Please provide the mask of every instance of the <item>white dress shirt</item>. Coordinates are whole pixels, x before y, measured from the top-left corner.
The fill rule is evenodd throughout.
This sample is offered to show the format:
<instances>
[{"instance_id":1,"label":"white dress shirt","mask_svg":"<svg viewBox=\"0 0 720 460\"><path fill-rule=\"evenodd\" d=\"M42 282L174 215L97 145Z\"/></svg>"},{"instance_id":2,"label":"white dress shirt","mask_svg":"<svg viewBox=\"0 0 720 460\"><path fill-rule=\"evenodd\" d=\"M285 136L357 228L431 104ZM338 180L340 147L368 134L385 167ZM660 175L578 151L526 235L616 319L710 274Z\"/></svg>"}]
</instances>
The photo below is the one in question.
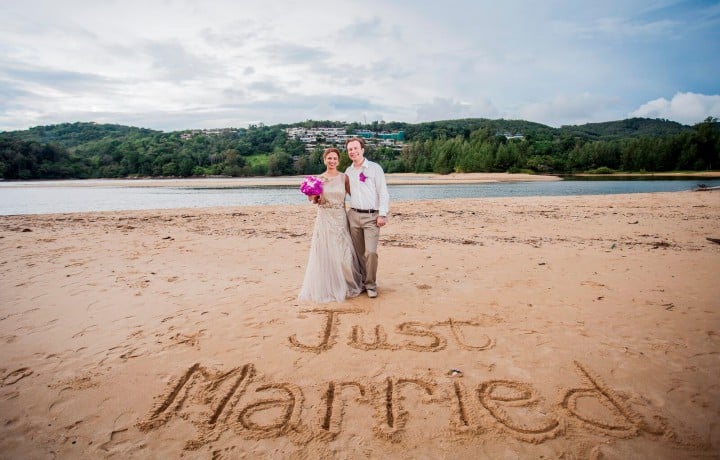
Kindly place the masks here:
<instances>
[{"instance_id":1,"label":"white dress shirt","mask_svg":"<svg viewBox=\"0 0 720 460\"><path fill-rule=\"evenodd\" d=\"M361 166L357 168L352 164L346 169L346 173L349 178L351 191L350 202L350 207L362 210L378 210L380 216L387 216L389 209L389 195L386 181L383 169L380 165L365 158ZM361 172L366 180L361 180Z\"/></svg>"}]
</instances>

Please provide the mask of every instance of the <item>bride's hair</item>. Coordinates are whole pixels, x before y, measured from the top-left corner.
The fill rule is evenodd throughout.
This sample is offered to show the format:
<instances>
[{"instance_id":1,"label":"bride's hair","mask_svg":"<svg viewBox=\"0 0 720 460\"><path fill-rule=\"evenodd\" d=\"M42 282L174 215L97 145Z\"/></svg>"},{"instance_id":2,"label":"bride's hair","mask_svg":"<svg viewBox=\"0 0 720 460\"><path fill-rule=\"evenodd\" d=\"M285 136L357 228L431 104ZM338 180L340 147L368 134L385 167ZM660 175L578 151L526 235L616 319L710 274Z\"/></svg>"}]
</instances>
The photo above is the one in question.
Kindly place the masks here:
<instances>
[{"instance_id":1,"label":"bride's hair","mask_svg":"<svg viewBox=\"0 0 720 460\"><path fill-rule=\"evenodd\" d=\"M327 148L324 150L322 158L323 158L324 161L326 157L329 153L336 153L339 159L340 155L340 153L338 149L333 147L334 148Z\"/></svg>"}]
</instances>

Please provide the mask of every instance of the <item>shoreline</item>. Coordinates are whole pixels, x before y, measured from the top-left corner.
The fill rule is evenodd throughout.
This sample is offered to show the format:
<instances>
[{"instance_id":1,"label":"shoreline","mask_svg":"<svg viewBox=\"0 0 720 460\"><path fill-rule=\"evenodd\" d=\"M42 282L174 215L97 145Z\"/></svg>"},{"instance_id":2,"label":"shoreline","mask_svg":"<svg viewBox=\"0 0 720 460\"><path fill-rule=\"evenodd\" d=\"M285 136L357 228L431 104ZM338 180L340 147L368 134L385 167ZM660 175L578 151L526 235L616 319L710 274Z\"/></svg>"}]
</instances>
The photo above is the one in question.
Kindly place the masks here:
<instances>
[{"instance_id":1,"label":"shoreline","mask_svg":"<svg viewBox=\"0 0 720 460\"><path fill-rule=\"evenodd\" d=\"M242 177L236 178L224 177L202 178L145 178L93 179L45 180L31 181L7 181L4 183L17 187L50 187L54 186L71 187L113 186L132 187L165 187L188 188L219 188L293 186L300 184L305 176L296 176L264 177ZM543 181L552 181L561 180L558 176L523 174L493 173L477 173L441 175L437 174L394 173L385 175L388 185L420 185L456 183L460 184L502 182Z\"/></svg>"},{"instance_id":2,"label":"shoreline","mask_svg":"<svg viewBox=\"0 0 720 460\"><path fill-rule=\"evenodd\" d=\"M0 185L5 184L14 187L83 187L106 186L141 187L209 188L227 188L272 186L294 186L300 183L304 176L298 176L230 178L226 177L200 178L130 178L108 179L74 179L60 180L56 179L23 181L0 181ZM512 182L563 181L562 175L557 175L494 173L453 173L445 175L430 173L387 173L386 177L388 185L429 185ZM720 170L709 172L673 173L617 173L604 175L592 174L573 174L574 177L596 178L600 181L604 178L613 179L627 177L631 178L644 177L660 178L667 177L697 178L720 178Z\"/></svg>"}]
</instances>

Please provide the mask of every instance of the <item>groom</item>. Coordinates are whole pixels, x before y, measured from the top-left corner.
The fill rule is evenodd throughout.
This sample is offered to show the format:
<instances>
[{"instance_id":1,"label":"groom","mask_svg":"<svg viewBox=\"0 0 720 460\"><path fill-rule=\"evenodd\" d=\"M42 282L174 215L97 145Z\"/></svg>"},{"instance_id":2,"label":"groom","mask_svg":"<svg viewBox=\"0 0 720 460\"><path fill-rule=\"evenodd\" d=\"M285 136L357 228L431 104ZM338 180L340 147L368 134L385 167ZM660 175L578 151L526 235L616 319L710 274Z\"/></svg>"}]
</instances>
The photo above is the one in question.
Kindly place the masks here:
<instances>
[{"instance_id":1,"label":"groom","mask_svg":"<svg viewBox=\"0 0 720 460\"><path fill-rule=\"evenodd\" d=\"M350 232L354 247L360 261L364 284L368 297L373 298L377 297L376 275L378 264L378 256L377 251L380 233L380 228L386 225L389 206L389 196L383 168L378 164L364 158L365 144L362 138L353 137L349 139L345 143L349 158L352 162L345 172L349 179L350 191L350 209L348 213Z\"/></svg>"}]
</instances>

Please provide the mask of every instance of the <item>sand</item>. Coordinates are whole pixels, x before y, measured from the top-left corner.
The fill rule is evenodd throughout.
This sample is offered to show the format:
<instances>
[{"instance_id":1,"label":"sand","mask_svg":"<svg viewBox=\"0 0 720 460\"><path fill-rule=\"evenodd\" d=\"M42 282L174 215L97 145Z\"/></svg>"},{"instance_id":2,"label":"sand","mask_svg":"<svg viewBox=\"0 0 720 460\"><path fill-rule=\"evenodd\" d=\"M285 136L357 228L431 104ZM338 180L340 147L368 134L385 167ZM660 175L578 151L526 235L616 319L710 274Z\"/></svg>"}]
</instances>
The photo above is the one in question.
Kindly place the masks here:
<instances>
[{"instance_id":1,"label":"sand","mask_svg":"<svg viewBox=\"0 0 720 460\"><path fill-rule=\"evenodd\" d=\"M83 187L106 186L137 187L213 188L229 188L259 186L271 187L284 186L299 186L304 176L252 177L156 178L93 179L87 180L56 180L12 181L13 187ZM389 185L428 185L519 182L556 181L561 180L560 176L519 173L515 174L503 173L453 173L444 175L431 173L395 173L385 175ZM709 177L702 173L692 173L696 178L707 177L715 178L720 177L720 173L709 173Z\"/></svg>"},{"instance_id":2,"label":"sand","mask_svg":"<svg viewBox=\"0 0 720 460\"><path fill-rule=\"evenodd\" d=\"M396 202L381 238L378 298L356 297L343 303L300 304L295 300L302 280L315 212L311 205L92 213L0 217L0 458L208 458L720 458L720 245L706 238L720 238L720 191L602 196L475 199Z\"/></svg>"}]
</instances>

